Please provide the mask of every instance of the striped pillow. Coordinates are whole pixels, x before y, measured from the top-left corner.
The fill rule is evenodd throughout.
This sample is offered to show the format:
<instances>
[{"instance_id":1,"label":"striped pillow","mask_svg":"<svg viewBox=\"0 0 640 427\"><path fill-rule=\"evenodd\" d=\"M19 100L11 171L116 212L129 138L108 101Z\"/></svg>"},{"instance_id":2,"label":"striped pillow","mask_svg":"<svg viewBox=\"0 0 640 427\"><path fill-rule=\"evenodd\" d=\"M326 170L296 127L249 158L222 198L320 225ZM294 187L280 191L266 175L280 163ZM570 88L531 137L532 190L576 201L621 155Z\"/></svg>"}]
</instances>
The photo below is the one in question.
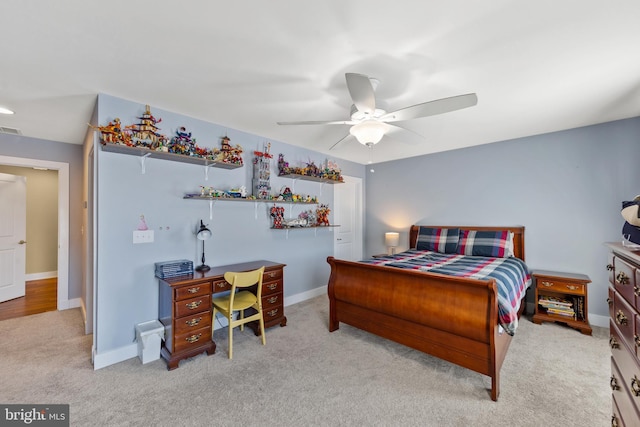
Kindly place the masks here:
<instances>
[{"instance_id":1,"label":"striped pillow","mask_svg":"<svg viewBox=\"0 0 640 427\"><path fill-rule=\"evenodd\" d=\"M512 233L506 230L496 231L463 230L460 234L460 237L457 249L457 253L465 255L493 257L500 257L504 258L513 256L513 240Z\"/></svg>"},{"instance_id":2,"label":"striped pillow","mask_svg":"<svg viewBox=\"0 0 640 427\"><path fill-rule=\"evenodd\" d=\"M456 253L460 232L459 228L440 228L424 227L420 226L416 244L416 250L427 250L442 253Z\"/></svg>"}]
</instances>

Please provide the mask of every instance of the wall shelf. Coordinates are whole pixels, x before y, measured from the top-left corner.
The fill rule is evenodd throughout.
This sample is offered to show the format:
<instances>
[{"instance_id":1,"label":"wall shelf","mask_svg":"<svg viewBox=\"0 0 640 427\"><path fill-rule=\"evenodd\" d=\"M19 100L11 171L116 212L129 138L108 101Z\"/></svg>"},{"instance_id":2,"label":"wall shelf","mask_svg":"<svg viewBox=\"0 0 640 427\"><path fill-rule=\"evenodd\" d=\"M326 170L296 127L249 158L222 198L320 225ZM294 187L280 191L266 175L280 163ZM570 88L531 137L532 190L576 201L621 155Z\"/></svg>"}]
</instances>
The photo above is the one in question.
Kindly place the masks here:
<instances>
[{"instance_id":1,"label":"wall shelf","mask_svg":"<svg viewBox=\"0 0 640 427\"><path fill-rule=\"evenodd\" d=\"M330 184L341 184L345 182L326 178L311 176L296 174L287 174L285 175L278 175L278 177L283 178L288 178L296 180L302 180L311 181Z\"/></svg>"},{"instance_id":2,"label":"wall shelf","mask_svg":"<svg viewBox=\"0 0 640 427\"><path fill-rule=\"evenodd\" d=\"M226 169L236 169L244 166L240 164L233 164L210 160L210 159L160 151L157 151L142 147L133 147L110 143L101 144L103 151L136 156L142 158L147 158L147 157L173 161L211 167Z\"/></svg>"},{"instance_id":3,"label":"wall shelf","mask_svg":"<svg viewBox=\"0 0 640 427\"><path fill-rule=\"evenodd\" d=\"M300 205L317 205L317 202L297 202L281 200L257 199L252 199L237 197L239 198L229 197L215 197L211 196L189 195L188 194L183 197L185 199L201 200L216 201L220 200L221 201L249 202L264 203L291 204Z\"/></svg>"}]
</instances>

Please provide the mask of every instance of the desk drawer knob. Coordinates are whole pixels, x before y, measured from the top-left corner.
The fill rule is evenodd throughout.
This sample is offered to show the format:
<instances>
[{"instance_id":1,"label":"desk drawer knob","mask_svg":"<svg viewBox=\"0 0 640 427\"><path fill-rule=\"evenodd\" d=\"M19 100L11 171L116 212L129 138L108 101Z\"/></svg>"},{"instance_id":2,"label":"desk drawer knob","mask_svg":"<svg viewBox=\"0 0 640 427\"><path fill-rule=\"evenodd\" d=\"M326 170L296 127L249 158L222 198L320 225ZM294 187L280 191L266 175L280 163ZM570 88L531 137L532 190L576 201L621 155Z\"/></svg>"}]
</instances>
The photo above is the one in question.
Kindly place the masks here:
<instances>
[{"instance_id":1,"label":"desk drawer knob","mask_svg":"<svg viewBox=\"0 0 640 427\"><path fill-rule=\"evenodd\" d=\"M202 333L196 335L192 335L190 336L185 338L186 341L190 343L193 343L199 341L200 337L201 337Z\"/></svg>"},{"instance_id":2,"label":"desk drawer knob","mask_svg":"<svg viewBox=\"0 0 640 427\"><path fill-rule=\"evenodd\" d=\"M188 289L188 293L192 293L191 294L197 293L200 289L200 287L193 287L195 288L190 288Z\"/></svg>"},{"instance_id":3,"label":"desk drawer knob","mask_svg":"<svg viewBox=\"0 0 640 427\"><path fill-rule=\"evenodd\" d=\"M622 310L618 310L618 311L616 314L616 323L620 325L627 325L628 321L627 317Z\"/></svg>"},{"instance_id":4,"label":"desk drawer knob","mask_svg":"<svg viewBox=\"0 0 640 427\"><path fill-rule=\"evenodd\" d=\"M276 289L278 285L275 283L273 284L268 284L267 287L268 289L273 291L274 290Z\"/></svg>"},{"instance_id":5,"label":"desk drawer knob","mask_svg":"<svg viewBox=\"0 0 640 427\"><path fill-rule=\"evenodd\" d=\"M271 304L276 303L278 300L278 296L273 296L275 297L269 297L267 301Z\"/></svg>"},{"instance_id":6,"label":"desk drawer knob","mask_svg":"<svg viewBox=\"0 0 640 427\"><path fill-rule=\"evenodd\" d=\"M220 288L223 288L227 286L227 282L225 281L218 281L220 282L216 282L215 285L216 286Z\"/></svg>"},{"instance_id":7,"label":"desk drawer knob","mask_svg":"<svg viewBox=\"0 0 640 427\"><path fill-rule=\"evenodd\" d=\"M278 313L279 310L278 309L274 309L269 311L268 310L267 315L271 317L275 317Z\"/></svg>"},{"instance_id":8,"label":"desk drawer knob","mask_svg":"<svg viewBox=\"0 0 640 427\"><path fill-rule=\"evenodd\" d=\"M186 324L191 327L198 325L201 322L202 318L203 317L196 318L194 318L190 320L185 321Z\"/></svg>"},{"instance_id":9,"label":"desk drawer knob","mask_svg":"<svg viewBox=\"0 0 640 427\"><path fill-rule=\"evenodd\" d=\"M186 304L186 307L191 310L198 308L202 303L202 300L200 300L196 302L193 302Z\"/></svg>"},{"instance_id":10,"label":"desk drawer knob","mask_svg":"<svg viewBox=\"0 0 640 427\"><path fill-rule=\"evenodd\" d=\"M273 278L277 276L277 272L270 272L269 275L270 278Z\"/></svg>"},{"instance_id":11,"label":"desk drawer knob","mask_svg":"<svg viewBox=\"0 0 640 427\"><path fill-rule=\"evenodd\" d=\"M628 285L629 283L629 277L623 272L621 272L616 275L616 282L622 285Z\"/></svg>"},{"instance_id":12,"label":"desk drawer knob","mask_svg":"<svg viewBox=\"0 0 640 427\"><path fill-rule=\"evenodd\" d=\"M610 336L609 343L611 349L617 349L619 348L619 344L614 336Z\"/></svg>"},{"instance_id":13,"label":"desk drawer knob","mask_svg":"<svg viewBox=\"0 0 640 427\"><path fill-rule=\"evenodd\" d=\"M610 386L613 391L620 390L620 386L619 386L616 378L612 375L610 378Z\"/></svg>"}]
</instances>

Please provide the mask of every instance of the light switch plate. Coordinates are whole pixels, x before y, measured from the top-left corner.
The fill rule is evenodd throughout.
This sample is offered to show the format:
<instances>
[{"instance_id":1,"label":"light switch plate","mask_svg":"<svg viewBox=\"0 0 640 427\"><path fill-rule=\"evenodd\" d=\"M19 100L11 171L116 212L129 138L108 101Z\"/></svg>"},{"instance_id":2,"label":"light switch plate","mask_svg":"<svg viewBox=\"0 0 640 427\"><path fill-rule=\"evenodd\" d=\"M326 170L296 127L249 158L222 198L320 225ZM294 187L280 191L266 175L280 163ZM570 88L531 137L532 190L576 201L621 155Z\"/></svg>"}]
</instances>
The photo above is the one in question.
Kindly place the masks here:
<instances>
[{"instance_id":1,"label":"light switch plate","mask_svg":"<svg viewBox=\"0 0 640 427\"><path fill-rule=\"evenodd\" d=\"M154 231L152 230L134 230L133 233L133 242L134 244L145 243L150 243L154 242Z\"/></svg>"}]
</instances>

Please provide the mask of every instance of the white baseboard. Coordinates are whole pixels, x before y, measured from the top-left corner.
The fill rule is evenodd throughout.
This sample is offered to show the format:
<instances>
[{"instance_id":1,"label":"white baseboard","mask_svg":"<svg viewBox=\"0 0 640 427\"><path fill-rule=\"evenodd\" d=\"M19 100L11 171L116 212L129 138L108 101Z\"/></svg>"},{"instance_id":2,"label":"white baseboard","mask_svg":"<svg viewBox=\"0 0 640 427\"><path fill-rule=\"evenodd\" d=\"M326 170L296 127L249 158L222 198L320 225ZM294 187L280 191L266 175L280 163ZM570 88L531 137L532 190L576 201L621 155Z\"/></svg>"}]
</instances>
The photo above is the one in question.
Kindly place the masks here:
<instances>
[{"instance_id":1,"label":"white baseboard","mask_svg":"<svg viewBox=\"0 0 640 427\"><path fill-rule=\"evenodd\" d=\"M58 272L56 271L51 271L49 272L43 272L37 273L25 274L25 281L42 280L42 279L57 278L58 276Z\"/></svg>"},{"instance_id":2,"label":"white baseboard","mask_svg":"<svg viewBox=\"0 0 640 427\"><path fill-rule=\"evenodd\" d=\"M605 316L597 315L589 313L589 321L592 326L595 326L609 328L609 316Z\"/></svg>"},{"instance_id":3,"label":"white baseboard","mask_svg":"<svg viewBox=\"0 0 640 427\"><path fill-rule=\"evenodd\" d=\"M100 369L112 365L138 356L138 348L137 343L132 343L132 344L99 354L95 352L95 348L92 348L92 361L94 366L94 370Z\"/></svg>"},{"instance_id":4,"label":"white baseboard","mask_svg":"<svg viewBox=\"0 0 640 427\"><path fill-rule=\"evenodd\" d=\"M284 307L294 304L316 297L322 295L327 295L327 285L322 285L320 287L294 295L285 298L284 303Z\"/></svg>"}]
</instances>

